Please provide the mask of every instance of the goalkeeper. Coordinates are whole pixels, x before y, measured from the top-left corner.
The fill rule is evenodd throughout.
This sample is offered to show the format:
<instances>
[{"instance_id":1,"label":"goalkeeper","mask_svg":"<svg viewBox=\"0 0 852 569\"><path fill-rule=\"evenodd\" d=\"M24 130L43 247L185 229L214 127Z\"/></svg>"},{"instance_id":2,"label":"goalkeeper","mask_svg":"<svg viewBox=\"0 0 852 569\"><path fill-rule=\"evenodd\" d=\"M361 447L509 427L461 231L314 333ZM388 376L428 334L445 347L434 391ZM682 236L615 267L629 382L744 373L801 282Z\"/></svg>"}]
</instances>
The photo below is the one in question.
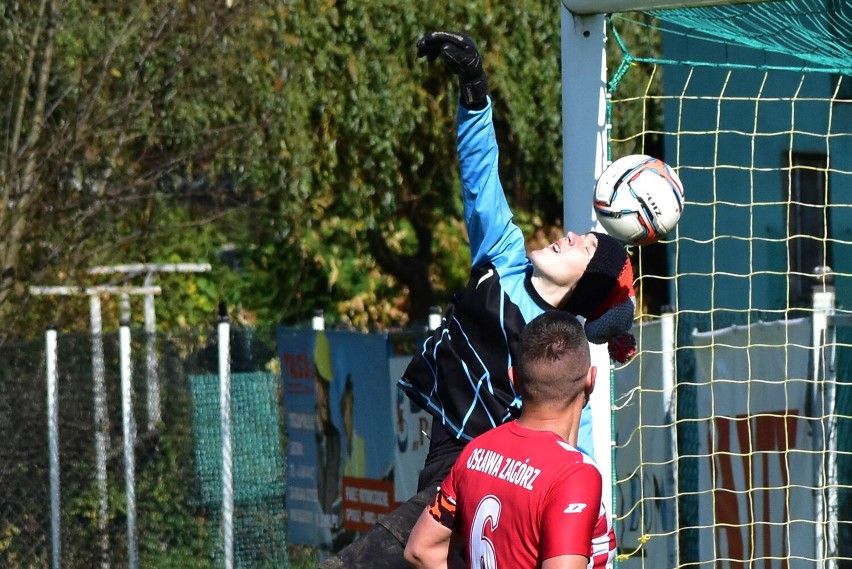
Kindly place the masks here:
<instances>
[{"instance_id":1,"label":"goalkeeper","mask_svg":"<svg viewBox=\"0 0 852 569\"><path fill-rule=\"evenodd\" d=\"M519 336L525 324L546 310L561 309L583 317L586 336L592 343L608 343L611 357L623 362L633 355L634 340L629 334L635 307L632 266L623 245L604 233L567 234L553 244L527 254L523 234L514 223L498 174L498 149L492 121L492 107L480 53L469 36L450 32L429 32L417 42L417 56L443 60L448 70L458 77L460 89L457 136L465 218L473 262L468 286L455 294L443 317L442 323L410 363L399 382L406 395L433 416L429 451L418 482L419 492L328 562L322 568L351 567L377 568L407 567L402 552L412 527L469 440L517 416L522 402L507 373L516 356ZM579 449L592 456L591 418L588 405L582 412L578 443Z\"/></svg>"}]
</instances>

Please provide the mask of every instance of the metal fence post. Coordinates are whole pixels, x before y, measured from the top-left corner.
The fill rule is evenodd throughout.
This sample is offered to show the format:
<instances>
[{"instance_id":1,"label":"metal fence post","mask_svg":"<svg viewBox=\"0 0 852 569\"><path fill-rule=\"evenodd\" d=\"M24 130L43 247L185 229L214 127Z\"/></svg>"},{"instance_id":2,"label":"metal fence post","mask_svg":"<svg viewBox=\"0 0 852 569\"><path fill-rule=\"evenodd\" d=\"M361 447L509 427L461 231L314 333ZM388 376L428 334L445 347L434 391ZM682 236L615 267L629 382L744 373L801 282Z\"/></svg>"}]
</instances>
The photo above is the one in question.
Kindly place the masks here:
<instances>
[{"instance_id":1,"label":"metal fence post","mask_svg":"<svg viewBox=\"0 0 852 569\"><path fill-rule=\"evenodd\" d=\"M814 354L812 371L818 403L817 412L821 413L820 417L823 453L818 466L820 473L820 481L824 489L824 494L817 497L817 518L816 531L817 557L823 567L832 568L837 566L836 557L838 549L838 505L837 482L837 438L835 356L835 330L831 322L835 309L836 294L830 267L822 266L814 269L818 282L813 286L812 309L812 333Z\"/></svg>"},{"instance_id":2,"label":"metal fence post","mask_svg":"<svg viewBox=\"0 0 852 569\"><path fill-rule=\"evenodd\" d=\"M220 318L218 329L220 396L221 437L222 451L222 479L223 489L222 514L224 550L224 569L234 569L233 515L234 505L232 439L231 441L231 386L230 363L230 326L227 315L223 314Z\"/></svg>"},{"instance_id":3,"label":"metal fence post","mask_svg":"<svg viewBox=\"0 0 852 569\"><path fill-rule=\"evenodd\" d=\"M124 455L126 493L128 560L129 569L138 569L138 550L136 530L135 461L136 428L132 402L133 402L131 348L131 339L129 323L122 322L120 330L121 393L123 414Z\"/></svg>"},{"instance_id":4,"label":"metal fence post","mask_svg":"<svg viewBox=\"0 0 852 569\"><path fill-rule=\"evenodd\" d=\"M51 518L51 542L52 548L51 565L53 569L59 569L61 565L60 512L60 491L58 433L58 409L57 405L58 393L57 354L57 333L55 329L49 329L46 334L46 353L48 428Z\"/></svg>"}]
</instances>

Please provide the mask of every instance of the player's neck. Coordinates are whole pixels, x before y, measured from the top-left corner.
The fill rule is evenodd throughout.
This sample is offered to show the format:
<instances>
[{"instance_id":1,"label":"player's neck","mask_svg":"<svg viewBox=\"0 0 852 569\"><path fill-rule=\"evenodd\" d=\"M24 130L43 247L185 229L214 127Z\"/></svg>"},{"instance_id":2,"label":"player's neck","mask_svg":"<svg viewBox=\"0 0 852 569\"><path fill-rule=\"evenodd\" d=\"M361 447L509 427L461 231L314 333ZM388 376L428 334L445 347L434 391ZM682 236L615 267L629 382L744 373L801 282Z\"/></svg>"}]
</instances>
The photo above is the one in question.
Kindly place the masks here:
<instances>
[{"instance_id":1,"label":"player's neck","mask_svg":"<svg viewBox=\"0 0 852 569\"><path fill-rule=\"evenodd\" d=\"M534 410L530 410L525 407L517 421L518 425L528 429L542 431L550 431L555 433L568 443L575 447L577 446L577 441L581 414L569 411L555 412L550 412L538 409Z\"/></svg>"},{"instance_id":2,"label":"player's neck","mask_svg":"<svg viewBox=\"0 0 852 569\"><path fill-rule=\"evenodd\" d=\"M534 267L533 272L530 278L533 287L543 300L553 307L558 308L569 294L571 289L556 284L548 278L538 273Z\"/></svg>"}]
</instances>

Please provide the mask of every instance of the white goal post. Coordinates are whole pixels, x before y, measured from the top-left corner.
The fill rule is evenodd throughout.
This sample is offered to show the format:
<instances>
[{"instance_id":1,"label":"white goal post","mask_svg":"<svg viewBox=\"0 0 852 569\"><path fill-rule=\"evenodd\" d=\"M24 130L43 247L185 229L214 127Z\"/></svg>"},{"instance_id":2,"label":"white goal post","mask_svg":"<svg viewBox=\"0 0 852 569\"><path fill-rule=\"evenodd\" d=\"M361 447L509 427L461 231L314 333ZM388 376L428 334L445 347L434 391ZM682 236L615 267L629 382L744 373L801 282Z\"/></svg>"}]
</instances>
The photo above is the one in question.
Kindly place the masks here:
<instances>
[{"instance_id":1,"label":"white goal post","mask_svg":"<svg viewBox=\"0 0 852 569\"><path fill-rule=\"evenodd\" d=\"M608 145L605 120L606 112L606 77L605 24L604 15L575 16L563 6L561 12L562 55L563 159L563 215L565 229L581 233L597 229L591 196L595 181L605 166ZM595 390L591 397L595 458L603 476L603 500L610 512L615 512L612 494L613 475L611 412L611 373L609 357L606 345L592 345L592 363L598 370Z\"/></svg>"}]
</instances>

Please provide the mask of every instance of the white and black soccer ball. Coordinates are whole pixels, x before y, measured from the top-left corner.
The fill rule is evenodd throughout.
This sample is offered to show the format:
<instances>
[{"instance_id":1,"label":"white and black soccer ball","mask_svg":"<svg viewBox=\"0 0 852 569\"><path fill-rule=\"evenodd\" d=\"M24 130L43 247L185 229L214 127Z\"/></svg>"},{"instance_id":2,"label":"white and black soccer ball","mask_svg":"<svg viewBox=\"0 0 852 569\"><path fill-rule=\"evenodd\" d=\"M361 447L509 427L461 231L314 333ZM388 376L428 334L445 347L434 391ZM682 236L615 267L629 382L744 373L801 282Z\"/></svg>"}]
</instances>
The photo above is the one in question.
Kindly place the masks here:
<instances>
[{"instance_id":1,"label":"white and black soccer ball","mask_svg":"<svg viewBox=\"0 0 852 569\"><path fill-rule=\"evenodd\" d=\"M608 234L626 244L639 245L654 243L673 230L680 218L684 207L684 196L683 185L675 172L661 160L645 155L635 154L620 158L607 167L595 183L594 207L598 220Z\"/></svg>"}]
</instances>

